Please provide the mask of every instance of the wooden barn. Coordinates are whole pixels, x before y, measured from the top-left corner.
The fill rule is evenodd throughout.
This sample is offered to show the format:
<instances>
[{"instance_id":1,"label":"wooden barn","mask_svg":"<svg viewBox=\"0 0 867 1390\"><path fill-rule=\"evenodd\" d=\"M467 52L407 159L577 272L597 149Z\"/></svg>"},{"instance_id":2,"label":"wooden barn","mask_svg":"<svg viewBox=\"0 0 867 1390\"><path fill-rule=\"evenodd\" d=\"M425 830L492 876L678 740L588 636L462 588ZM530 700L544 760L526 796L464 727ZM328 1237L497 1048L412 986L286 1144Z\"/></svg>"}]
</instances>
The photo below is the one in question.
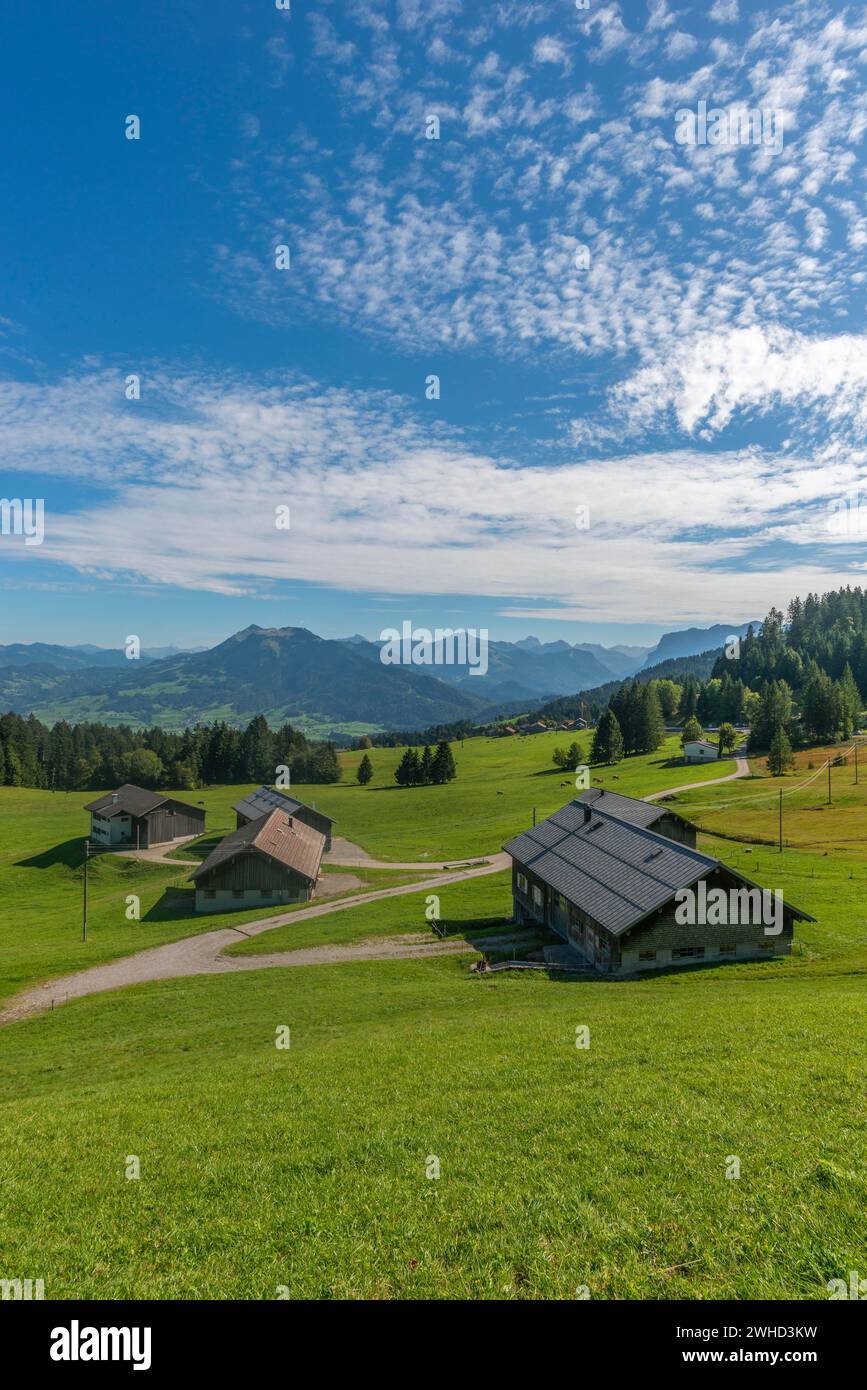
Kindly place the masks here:
<instances>
[{"instance_id":1,"label":"wooden barn","mask_svg":"<svg viewBox=\"0 0 867 1390\"><path fill-rule=\"evenodd\" d=\"M790 954L795 920L815 920L775 895L773 900L748 879L716 859L641 823L644 812L610 805L633 800L606 791L603 797L579 798L503 846L512 857L514 918L520 923L541 925L554 933L576 952L576 961L607 975L628 975L655 969ZM634 802L633 806L648 809L648 803Z\"/></svg>"},{"instance_id":2,"label":"wooden barn","mask_svg":"<svg viewBox=\"0 0 867 1390\"><path fill-rule=\"evenodd\" d=\"M205 809L131 784L124 784L116 790L98 798L84 807L91 815L90 840L107 847L144 849L182 838L203 834L205 826Z\"/></svg>"},{"instance_id":3,"label":"wooden barn","mask_svg":"<svg viewBox=\"0 0 867 1390\"><path fill-rule=\"evenodd\" d=\"M619 793L600 788L589 788L578 795L573 801L604 811L640 828L649 829L679 843L695 848L696 842L696 830L691 823L662 803L632 798Z\"/></svg>"},{"instance_id":4,"label":"wooden barn","mask_svg":"<svg viewBox=\"0 0 867 1390\"><path fill-rule=\"evenodd\" d=\"M321 833L285 811L275 809L266 815L247 821L225 837L191 876L195 884L195 907L198 912L236 911L265 904L301 902L311 899L317 882L325 840Z\"/></svg>"},{"instance_id":5,"label":"wooden barn","mask_svg":"<svg viewBox=\"0 0 867 1390\"><path fill-rule=\"evenodd\" d=\"M237 828L269 814L275 809L279 809L323 835L325 840L325 853L332 848L333 819L278 789L262 786L234 806Z\"/></svg>"}]
</instances>

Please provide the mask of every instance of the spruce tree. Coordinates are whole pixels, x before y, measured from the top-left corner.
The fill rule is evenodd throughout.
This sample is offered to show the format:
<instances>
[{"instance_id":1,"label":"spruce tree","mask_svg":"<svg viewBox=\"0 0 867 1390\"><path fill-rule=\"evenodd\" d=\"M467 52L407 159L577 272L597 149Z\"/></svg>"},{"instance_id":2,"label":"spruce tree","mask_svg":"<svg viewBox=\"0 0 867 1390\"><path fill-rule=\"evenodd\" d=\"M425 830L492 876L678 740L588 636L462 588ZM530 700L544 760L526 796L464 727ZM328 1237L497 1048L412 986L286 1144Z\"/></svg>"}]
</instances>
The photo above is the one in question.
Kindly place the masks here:
<instances>
[{"instance_id":1,"label":"spruce tree","mask_svg":"<svg viewBox=\"0 0 867 1390\"><path fill-rule=\"evenodd\" d=\"M601 763L612 764L619 762L623 756L623 738L617 718L610 706L600 718L595 731L589 760L595 764Z\"/></svg>"},{"instance_id":2,"label":"spruce tree","mask_svg":"<svg viewBox=\"0 0 867 1390\"><path fill-rule=\"evenodd\" d=\"M779 776L786 770L794 765L791 743L784 728L779 726L773 736L768 757L768 768L774 776Z\"/></svg>"},{"instance_id":3,"label":"spruce tree","mask_svg":"<svg viewBox=\"0 0 867 1390\"><path fill-rule=\"evenodd\" d=\"M426 744L424 747L420 767L420 780L422 784L429 785L432 780L432 774L433 756L430 746Z\"/></svg>"},{"instance_id":4,"label":"spruce tree","mask_svg":"<svg viewBox=\"0 0 867 1390\"><path fill-rule=\"evenodd\" d=\"M360 785L365 786L370 782L373 776L373 768L369 756L366 752L361 761L357 770L357 780Z\"/></svg>"},{"instance_id":5,"label":"spruce tree","mask_svg":"<svg viewBox=\"0 0 867 1390\"><path fill-rule=\"evenodd\" d=\"M432 767L432 779L437 784L443 784L454 779L456 775L456 768L450 744L442 739L437 745Z\"/></svg>"}]
</instances>

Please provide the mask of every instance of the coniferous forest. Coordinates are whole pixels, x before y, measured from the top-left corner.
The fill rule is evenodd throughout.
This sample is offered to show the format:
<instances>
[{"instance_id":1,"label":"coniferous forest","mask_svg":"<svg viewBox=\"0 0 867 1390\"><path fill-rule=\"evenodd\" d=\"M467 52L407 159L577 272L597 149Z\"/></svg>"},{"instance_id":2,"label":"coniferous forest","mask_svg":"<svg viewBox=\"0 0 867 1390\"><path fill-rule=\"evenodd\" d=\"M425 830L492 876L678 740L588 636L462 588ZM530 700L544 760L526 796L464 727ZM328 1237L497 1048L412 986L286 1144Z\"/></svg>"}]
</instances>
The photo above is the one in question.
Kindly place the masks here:
<instances>
[{"instance_id":1,"label":"coniferous forest","mask_svg":"<svg viewBox=\"0 0 867 1390\"><path fill-rule=\"evenodd\" d=\"M168 786L181 790L216 784L274 783L281 767L289 769L290 783L333 783L342 776L335 746L329 743L312 743L289 724L272 731L263 716L257 716L242 730L220 722L171 733L158 728L141 730L90 723L70 724L63 720L50 728L32 716L25 718L11 713L0 716L0 784L61 790L98 789L130 782L147 787Z\"/></svg>"}]
</instances>

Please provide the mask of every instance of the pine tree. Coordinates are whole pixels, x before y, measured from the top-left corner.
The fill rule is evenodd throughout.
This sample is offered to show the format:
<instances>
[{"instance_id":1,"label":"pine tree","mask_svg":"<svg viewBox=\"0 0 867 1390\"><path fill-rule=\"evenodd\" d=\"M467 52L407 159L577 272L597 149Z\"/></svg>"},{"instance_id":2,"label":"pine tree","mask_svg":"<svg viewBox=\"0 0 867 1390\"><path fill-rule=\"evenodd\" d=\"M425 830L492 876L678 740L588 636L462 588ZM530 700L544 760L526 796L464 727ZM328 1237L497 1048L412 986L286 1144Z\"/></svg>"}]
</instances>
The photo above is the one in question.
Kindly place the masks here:
<instances>
[{"instance_id":1,"label":"pine tree","mask_svg":"<svg viewBox=\"0 0 867 1390\"><path fill-rule=\"evenodd\" d=\"M342 772L334 743L329 742L317 746L314 751L310 760L309 773L309 778L312 782L325 784L338 782L342 776Z\"/></svg>"},{"instance_id":2,"label":"pine tree","mask_svg":"<svg viewBox=\"0 0 867 1390\"><path fill-rule=\"evenodd\" d=\"M664 741L665 735L664 721L658 695L653 682L644 685L641 692L641 709L637 732L636 747L638 752L645 753L656 751Z\"/></svg>"},{"instance_id":3,"label":"pine tree","mask_svg":"<svg viewBox=\"0 0 867 1390\"><path fill-rule=\"evenodd\" d=\"M373 776L373 768L369 756L366 752L359 765L357 772L357 780L360 785L365 786L370 782Z\"/></svg>"},{"instance_id":4,"label":"pine tree","mask_svg":"<svg viewBox=\"0 0 867 1390\"><path fill-rule=\"evenodd\" d=\"M395 780L399 786L405 787L411 785L411 781L413 766L413 758L414 750L407 748L404 753L394 773Z\"/></svg>"},{"instance_id":5,"label":"pine tree","mask_svg":"<svg viewBox=\"0 0 867 1390\"><path fill-rule=\"evenodd\" d=\"M619 762L623 756L623 738L617 718L610 706L600 718L595 731L589 760L595 764L601 763L612 764Z\"/></svg>"},{"instance_id":6,"label":"pine tree","mask_svg":"<svg viewBox=\"0 0 867 1390\"><path fill-rule=\"evenodd\" d=\"M432 778L435 784L443 784L454 779L456 775L456 768L450 744L442 739L437 745L432 767Z\"/></svg>"},{"instance_id":7,"label":"pine tree","mask_svg":"<svg viewBox=\"0 0 867 1390\"><path fill-rule=\"evenodd\" d=\"M244 780L269 784L273 781L276 775L276 765L273 736L265 718L261 715L256 715L241 735L241 769Z\"/></svg>"},{"instance_id":8,"label":"pine tree","mask_svg":"<svg viewBox=\"0 0 867 1390\"><path fill-rule=\"evenodd\" d=\"M426 744L424 747L421 761L420 778L421 783L428 786L432 780L432 773L433 757L430 746Z\"/></svg>"},{"instance_id":9,"label":"pine tree","mask_svg":"<svg viewBox=\"0 0 867 1390\"><path fill-rule=\"evenodd\" d=\"M784 728L779 726L773 736L768 757L768 768L774 776L779 776L786 770L794 765L791 743Z\"/></svg>"}]
</instances>

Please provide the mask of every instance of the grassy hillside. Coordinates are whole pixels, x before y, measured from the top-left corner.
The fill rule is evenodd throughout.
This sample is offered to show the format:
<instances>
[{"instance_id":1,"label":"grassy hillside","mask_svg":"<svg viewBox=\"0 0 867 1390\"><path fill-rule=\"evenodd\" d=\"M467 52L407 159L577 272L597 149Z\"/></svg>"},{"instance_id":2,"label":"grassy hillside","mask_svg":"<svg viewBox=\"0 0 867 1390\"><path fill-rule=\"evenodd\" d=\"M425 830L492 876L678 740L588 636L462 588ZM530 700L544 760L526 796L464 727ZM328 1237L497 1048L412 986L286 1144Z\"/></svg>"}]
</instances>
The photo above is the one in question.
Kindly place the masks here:
<instances>
[{"instance_id":1,"label":"grassy hillside","mask_svg":"<svg viewBox=\"0 0 867 1390\"><path fill-rule=\"evenodd\" d=\"M474 738L453 744L458 780L443 787L398 788L393 775L404 749L397 748L369 750L375 776L367 788L360 788L354 778L362 753L341 754L345 780L337 785L295 788L296 794L338 820L337 833L359 843L379 857L401 859L459 857L497 851L505 840L532 823L533 807L539 819L551 814L575 795L574 779L553 766L552 753L556 747L568 747L574 737L566 731L515 738ZM736 769L732 759L692 767L681 764L679 739L672 735L655 754L630 757L612 768L591 769L591 785L607 786L626 795L641 796L658 789L713 779ZM589 752L590 734L577 737L585 759Z\"/></svg>"},{"instance_id":2,"label":"grassy hillside","mask_svg":"<svg viewBox=\"0 0 867 1390\"><path fill-rule=\"evenodd\" d=\"M792 958L714 966L622 983L531 975L470 976L468 956L265 970L152 984L87 999L0 1031L0 1136L5 1158L0 1200L8 1272L46 1278L46 1297L274 1298L281 1285L295 1298L573 1298L583 1284L594 1298L818 1298L828 1280L864 1266L867 1124L863 1097L867 868L856 854L768 849L704 834L699 842L818 918L798 928ZM369 793L351 786L315 790L341 804L341 830L378 854L393 844L402 858L422 843L432 858L497 846L510 813L524 824L528 793L543 815L570 795L534 749L557 738L465 744L460 779L451 788ZM81 815L65 797L6 791L0 795L3 883L16 889L1 935L14 971L29 977L78 953L75 866L21 863L81 830ZM424 894L413 894L269 932L243 946L244 953L424 930ZM497 928L510 910L507 874L443 888L442 917L455 935ZM102 860L101 910L108 914L86 949L119 953L146 925L117 924L108 911L131 875L171 876L174 870ZM684 808L717 802L716 829L736 835L744 822L740 797L769 792L769 783L746 780L683 794ZM673 769L630 760L609 784L625 790L674 784ZM205 793L214 825L228 823L237 788ZM867 784L851 814L867 839ZM374 751L379 784L398 752ZM575 1047L576 1026L590 1026L590 1049ZM274 1046L279 1026L291 1028L291 1048ZM681 783L723 768L682 769ZM442 790L456 792L449 815L436 802ZM140 1181L124 1177L132 1155L141 1161ZM741 1178L724 1177L732 1155L740 1158Z\"/></svg>"},{"instance_id":3,"label":"grassy hillside","mask_svg":"<svg viewBox=\"0 0 867 1390\"><path fill-rule=\"evenodd\" d=\"M863 1073L863 980L848 976L777 977L772 965L626 984L566 983L535 977L470 978L460 960L315 967L154 985L86 1002L2 1032L0 1050L6 1083L0 1123L5 1159L0 1210L7 1268L45 1274L47 1296L270 1299L285 1284L293 1297L571 1298L581 1284L596 1298L821 1298L826 1281L863 1264L865 1198L863 1117L854 1106ZM590 1027L590 1050L574 1047L577 1024ZM129 1155L141 1160L141 1181L124 1179ZM290 1026L291 1048L276 1050L275 1029ZM728 1156L740 1157L741 1179L725 1180ZM425 1177L432 1156L440 1160L440 1180Z\"/></svg>"},{"instance_id":4,"label":"grassy hillside","mask_svg":"<svg viewBox=\"0 0 867 1390\"><path fill-rule=\"evenodd\" d=\"M285 912L286 907L258 908L232 914L195 915L188 867L176 862L163 866L103 854L90 863L89 942L81 943L83 843L90 821L82 806L94 793L55 793L23 788L0 788L0 999L33 982L196 933ZM551 752L563 738L543 735L519 740L469 740L455 749L460 778L446 787L397 788L392 776L402 749L373 750L375 777L369 788L358 787L353 775L361 754L343 754L345 784L294 788L300 797L339 819L337 831L377 857L435 861L499 850L504 840L531 823L534 804L540 817L551 813L573 795L573 785L550 765ZM656 755L628 760L604 778L610 786L636 793L709 774L710 768L669 767L667 749ZM250 787L220 787L182 794L205 804L208 848L236 824L232 807ZM406 881L405 873L390 877L364 871L371 888ZM128 894L140 897L141 921L129 921L125 914ZM176 858L197 858L195 845L178 849Z\"/></svg>"},{"instance_id":5,"label":"grassy hillside","mask_svg":"<svg viewBox=\"0 0 867 1390\"><path fill-rule=\"evenodd\" d=\"M851 752L845 764L831 767L829 803L829 776L822 768L828 757L836 757L841 750L824 748L803 751L797 755L795 768L779 778L768 775L765 757L751 762L752 777L704 793L700 790L680 794L672 805L704 829L751 844L776 845L779 834L779 793L783 792L783 845L829 853L840 853L862 860L867 856L867 747L860 748L857 784L855 762Z\"/></svg>"}]
</instances>

